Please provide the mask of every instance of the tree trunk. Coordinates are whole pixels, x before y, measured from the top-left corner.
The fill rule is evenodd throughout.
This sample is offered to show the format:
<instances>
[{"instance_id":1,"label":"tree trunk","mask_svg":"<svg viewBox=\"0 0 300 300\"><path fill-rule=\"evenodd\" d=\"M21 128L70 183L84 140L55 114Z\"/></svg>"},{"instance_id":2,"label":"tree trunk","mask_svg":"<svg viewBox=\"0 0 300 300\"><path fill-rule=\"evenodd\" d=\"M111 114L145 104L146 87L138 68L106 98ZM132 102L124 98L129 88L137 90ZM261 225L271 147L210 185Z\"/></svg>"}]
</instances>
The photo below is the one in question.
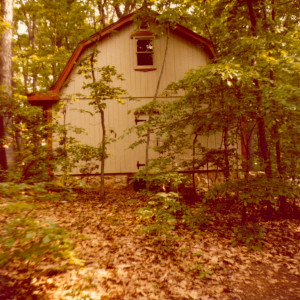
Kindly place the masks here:
<instances>
[{"instance_id":1,"label":"tree trunk","mask_svg":"<svg viewBox=\"0 0 300 300\"><path fill-rule=\"evenodd\" d=\"M101 107L100 112L101 119L102 135L102 141L101 145L102 147L101 166L101 176L100 193L100 197L103 198L104 196L104 178L105 164L106 146L106 130L104 116L104 111Z\"/></svg>"},{"instance_id":2,"label":"tree trunk","mask_svg":"<svg viewBox=\"0 0 300 300\"><path fill-rule=\"evenodd\" d=\"M115 13L116 11L117 16L119 19L128 14L134 10L136 6L136 2L134 0L131 4L131 1L126 1L124 6L123 4L122 4L124 12L121 11L121 5L114 5Z\"/></svg>"},{"instance_id":3,"label":"tree trunk","mask_svg":"<svg viewBox=\"0 0 300 300\"><path fill-rule=\"evenodd\" d=\"M33 18L32 27L32 33L30 37L31 46L33 51L35 51L36 37L36 17L34 14ZM36 92L37 88L37 74L33 74L33 83L32 81L33 88L33 92Z\"/></svg>"},{"instance_id":4,"label":"tree trunk","mask_svg":"<svg viewBox=\"0 0 300 300\"><path fill-rule=\"evenodd\" d=\"M101 176L100 187L100 198L104 198L105 193L104 188L104 179L105 169L106 149L106 135L105 118L104 111L101 105L101 100L98 104L98 112L100 113L101 125L102 132L101 151L102 151L101 158L101 163L100 172ZM92 78L92 82L96 84L96 79L95 75L94 64L95 52L93 52L90 59L91 72Z\"/></svg>"},{"instance_id":5,"label":"tree trunk","mask_svg":"<svg viewBox=\"0 0 300 300\"><path fill-rule=\"evenodd\" d=\"M6 153L5 151L3 138L5 137L5 133L4 122L2 115L0 115L0 181L3 181L5 177L5 172L8 168L7 164Z\"/></svg>"},{"instance_id":6,"label":"tree trunk","mask_svg":"<svg viewBox=\"0 0 300 300\"><path fill-rule=\"evenodd\" d=\"M224 176L227 182L228 179L229 181L230 173L230 167L229 156L228 134L228 128L229 127L225 126L223 128L224 139L223 137L224 145L224 161L225 163Z\"/></svg>"},{"instance_id":7,"label":"tree trunk","mask_svg":"<svg viewBox=\"0 0 300 300\"><path fill-rule=\"evenodd\" d=\"M225 177L226 181L229 180L230 174L229 152L228 146L229 148L228 139L228 135L229 129L227 125L228 124L227 119L222 129L223 133L224 151L224 157L225 167L223 172ZM222 108L224 112L224 115L226 115L226 109L225 98L224 93L223 80L221 80L221 100Z\"/></svg>"},{"instance_id":8,"label":"tree trunk","mask_svg":"<svg viewBox=\"0 0 300 300\"><path fill-rule=\"evenodd\" d=\"M193 172L192 173L193 189L193 194L196 195L197 195L196 183L195 178L195 167L196 151L196 144L198 136L197 132L196 134L195 132L195 136L193 140L192 149L192 168Z\"/></svg>"},{"instance_id":9,"label":"tree trunk","mask_svg":"<svg viewBox=\"0 0 300 300\"><path fill-rule=\"evenodd\" d=\"M166 39L166 45L161 69L157 83L156 89L155 92L153 99L153 103L155 103L157 99L158 94L161 81L165 65L169 42L169 30L168 28ZM149 155L150 139L151 129L149 126L147 130L146 149L146 153L145 166L148 167L149 163ZM149 124L151 124L152 116L153 114L151 110L149 113L149 121L148 119Z\"/></svg>"},{"instance_id":10,"label":"tree trunk","mask_svg":"<svg viewBox=\"0 0 300 300\"><path fill-rule=\"evenodd\" d=\"M259 117L258 119L257 117L258 132L258 136L260 152L263 160L265 164L265 173L267 177L271 178L272 176L271 161L269 152L268 145L266 138L266 132L264 119L263 117Z\"/></svg>"},{"instance_id":11,"label":"tree trunk","mask_svg":"<svg viewBox=\"0 0 300 300\"><path fill-rule=\"evenodd\" d=\"M11 88L12 84L12 36L13 14L13 0L1 0L1 15L4 21L10 25L10 28L6 28L6 30L2 33L1 37L0 48L1 53L0 58L0 84L3 85L4 91L7 96L4 101L3 106L9 105L10 98L12 94ZM9 147L5 149L3 146L8 137L7 134L7 130L8 126L11 126L11 120L6 116L2 114L0 118L0 151L1 157L0 159L1 169L5 170L13 164L14 160L13 149L13 145L12 141L9 141Z\"/></svg>"},{"instance_id":12,"label":"tree trunk","mask_svg":"<svg viewBox=\"0 0 300 300\"><path fill-rule=\"evenodd\" d=\"M267 177L272 177L271 161L266 136L266 131L264 118L262 116L258 116L256 120L258 128L258 142L261 155L265 165L265 172ZM254 12L253 6L251 0L247 0L247 3L251 25L252 36L256 37L257 35L257 25L256 18ZM258 91L258 93L256 96L257 101L259 106L261 105L262 100L260 95L259 94L259 89L260 89L258 80L254 78L253 82ZM255 65L255 61L254 59L253 65Z\"/></svg>"},{"instance_id":13,"label":"tree trunk","mask_svg":"<svg viewBox=\"0 0 300 300\"><path fill-rule=\"evenodd\" d=\"M102 28L101 29L105 28L107 25L106 18L107 20L107 15L105 11L105 6L107 5L106 1L103 2L98 0L97 2L97 6L100 17L100 23L102 24Z\"/></svg>"}]
</instances>

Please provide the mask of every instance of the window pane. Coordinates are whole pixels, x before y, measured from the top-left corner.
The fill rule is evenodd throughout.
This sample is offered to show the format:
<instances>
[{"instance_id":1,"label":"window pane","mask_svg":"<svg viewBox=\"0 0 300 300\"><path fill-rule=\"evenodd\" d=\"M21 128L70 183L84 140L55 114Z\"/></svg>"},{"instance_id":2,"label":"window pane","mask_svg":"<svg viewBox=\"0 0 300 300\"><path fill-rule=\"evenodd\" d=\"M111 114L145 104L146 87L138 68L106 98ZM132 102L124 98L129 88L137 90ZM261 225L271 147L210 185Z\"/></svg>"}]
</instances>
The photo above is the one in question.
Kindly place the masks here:
<instances>
[{"instance_id":1,"label":"window pane","mask_svg":"<svg viewBox=\"0 0 300 300\"><path fill-rule=\"evenodd\" d=\"M153 65L153 60L152 53L137 53L137 64L140 66L145 65L150 66L148 65Z\"/></svg>"},{"instance_id":2,"label":"window pane","mask_svg":"<svg viewBox=\"0 0 300 300\"><path fill-rule=\"evenodd\" d=\"M151 52L153 50L153 46L152 45L151 40L137 40L137 52Z\"/></svg>"}]
</instances>

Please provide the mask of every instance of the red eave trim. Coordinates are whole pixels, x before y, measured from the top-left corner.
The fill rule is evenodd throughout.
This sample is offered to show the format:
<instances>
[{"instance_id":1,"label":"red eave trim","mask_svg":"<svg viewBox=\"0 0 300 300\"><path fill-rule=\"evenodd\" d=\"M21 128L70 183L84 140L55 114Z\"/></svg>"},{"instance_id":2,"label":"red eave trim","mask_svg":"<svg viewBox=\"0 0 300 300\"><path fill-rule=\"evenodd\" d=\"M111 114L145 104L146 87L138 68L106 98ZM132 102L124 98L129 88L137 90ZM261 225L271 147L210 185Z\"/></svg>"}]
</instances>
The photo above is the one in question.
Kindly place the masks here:
<instances>
[{"instance_id":1,"label":"red eave trim","mask_svg":"<svg viewBox=\"0 0 300 300\"><path fill-rule=\"evenodd\" d=\"M56 94L57 95L46 93L44 94L28 94L27 97L29 101L42 101L40 100L56 101L60 100L60 97Z\"/></svg>"},{"instance_id":2,"label":"red eave trim","mask_svg":"<svg viewBox=\"0 0 300 300\"><path fill-rule=\"evenodd\" d=\"M38 93L40 94L28 94L27 97L28 102L32 105L37 106L45 106L52 105L56 103L60 100L60 96L59 98L58 94L50 94L48 93L42 94Z\"/></svg>"}]
</instances>

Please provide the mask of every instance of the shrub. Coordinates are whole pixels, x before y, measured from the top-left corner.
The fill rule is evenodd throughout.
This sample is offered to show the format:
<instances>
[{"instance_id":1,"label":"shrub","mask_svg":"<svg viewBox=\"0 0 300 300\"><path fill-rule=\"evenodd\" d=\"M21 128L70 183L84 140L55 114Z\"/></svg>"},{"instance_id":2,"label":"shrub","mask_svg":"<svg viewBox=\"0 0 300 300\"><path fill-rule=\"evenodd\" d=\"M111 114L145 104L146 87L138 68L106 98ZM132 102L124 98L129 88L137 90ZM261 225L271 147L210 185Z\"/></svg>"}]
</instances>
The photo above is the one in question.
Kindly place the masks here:
<instances>
[{"instance_id":1,"label":"shrub","mask_svg":"<svg viewBox=\"0 0 300 300\"><path fill-rule=\"evenodd\" d=\"M42 261L60 261L62 260L76 264L81 262L76 259L73 249L74 247L69 237L70 236L68 232L53 222L49 221L42 221L36 218L37 206L20 200L19 197L27 198L23 193L25 189L30 194L30 190L28 185L21 185L18 189L16 185L12 185L9 198L7 194L5 200L3 197L0 213L3 225L1 229L0 242L0 266L4 266L8 264L17 262L22 266L27 268L35 266ZM0 187L3 188L3 183Z\"/></svg>"},{"instance_id":2,"label":"shrub","mask_svg":"<svg viewBox=\"0 0 300 300\"><path fill-rule=\"evenodd\" d=\"M159 235L166 234L170 234L173 230L182 226L186 226L190 228L194 228L208 223L208 218L203 207L201 207L193 211L186 205L180 202L180 196L176 193L171 192L167 193L158 193L152 196L146 207L141 208L137 211L137 215L141 216L142 220L147 224L141 228L141 231L145 231L151 234Z\"/></svg>"},{"instance_id":3,"label":"shrub","mask_svg":"<svg viewBox=\"0 0 300 300\"><path fill-rule=\"evenodd\" d=\"M287 199L292 199L296 197L297 193L296 187L279 178L269 178L264 175L259 175L255 176L248 176L250 177L236 180L229 180L223 184L214 186L205 196L204 201L214 201L223 200L230 201L230 209L233 209L233 204L237 204L241 210L245 213L246 209L250 212L262 212L268 208L272 207L274 211L278 210L280 203L280 199L284 198Z\"/></svg>"},{"instance_id":4,"label":"shrub","mask_svg":"<svg viewBox=\"0 0 300 300\"><path fill-rule=\"evenodd\" d=\"M235 246L239 243L243 243L246 244L249 250L261 250L262 247L264 242L264 236L265 228L262 227L258 225L246 225L248 226L234 227L233 226L233 231L236 237L235 238L232 243L233 246Z\"/></svg>"},{"instance_id":5,"label":"shrub","mask_svg":"<svg viewBox=\"0 0 300 300\"><path fill-rule=\"evenodd\" d=\"M0 254L0 265L5 265L16 261L27 264L27 268L31 263L36 264L44 260L49 260L53 261L62 260L67 260L71 263L77 263L73 250L73 246L68 237L68 233L63 229L59 227L54 223L50 222L42 222L33 218L20 216L10 219L4 227L4 232L0 238L1 245Z\"/></svg>"}]
</instances>

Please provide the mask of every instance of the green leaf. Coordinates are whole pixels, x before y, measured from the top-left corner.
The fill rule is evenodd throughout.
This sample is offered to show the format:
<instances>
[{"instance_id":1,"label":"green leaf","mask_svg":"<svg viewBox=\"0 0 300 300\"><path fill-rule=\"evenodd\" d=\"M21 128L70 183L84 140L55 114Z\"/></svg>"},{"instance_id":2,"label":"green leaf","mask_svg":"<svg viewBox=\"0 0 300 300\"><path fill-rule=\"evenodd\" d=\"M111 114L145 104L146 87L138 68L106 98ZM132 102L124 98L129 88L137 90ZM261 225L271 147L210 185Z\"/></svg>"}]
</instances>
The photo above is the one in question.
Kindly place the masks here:
<instances>
[{"instance_id":1,"label":"green leaf","mask_svg":"<svg viewBox=\"0 0 300 300\"><path fill-rule=\"evenodd\" d=\"M43 238L42 242L45 243L49 243L51 240L49 236L47 235Z\"/></svg>"},{"instance_id":2,"label":"green leaf","mask_svg":"<svg viewBox=\"0 0 300 300\"><path fill-rule=\"evenodd\" d=\"M36 235L36 233L34 232L28 232L26 235L27 240L28 239L32 239L31 238Z\"/></svg>"}]
</instances>

